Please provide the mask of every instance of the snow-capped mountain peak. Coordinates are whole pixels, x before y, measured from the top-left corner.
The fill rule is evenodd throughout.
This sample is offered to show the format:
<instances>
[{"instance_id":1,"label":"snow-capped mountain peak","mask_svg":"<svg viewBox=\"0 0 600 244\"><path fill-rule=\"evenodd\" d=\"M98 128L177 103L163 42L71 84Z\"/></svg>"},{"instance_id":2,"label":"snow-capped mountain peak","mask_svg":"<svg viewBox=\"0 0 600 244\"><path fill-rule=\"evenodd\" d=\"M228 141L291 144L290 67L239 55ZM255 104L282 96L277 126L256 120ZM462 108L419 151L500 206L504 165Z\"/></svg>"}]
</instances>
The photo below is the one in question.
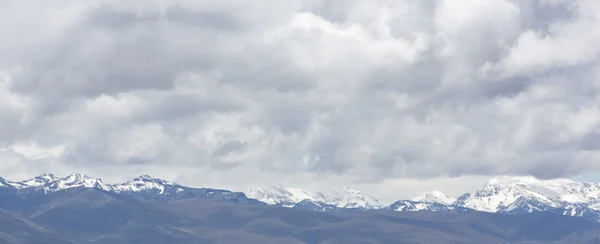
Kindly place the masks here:
<instances>
[{"instance_id":1,"label":"snow-capped mountain peak","mask_svg":"<svg viewBox=\"0 0 600 244\"><path fill-rule=\"evenodd\" d=\"M326 200L323 194L318 192L316 193L311 192L300 188L286 188L287 192L290 194L289 196L291 200L295 202L299 202L303 200L308 200L315 201L319 202L326 201Z\"/></svg>"},{"instance_id":2,"label":"snow-capped mountain peak","mask_svg":"<svg viewBox=\"0 0 600 244\"><path fill-rule=\"evenodd\" d=\"M152 191L157 191L161 194L165 193L166 188L174 188L174 192L179 192L183 191L182 187L172 182L163 180L156 178L154 178L148 175L142 175L135 178L131 181L127 181L122 183L115 184L111 186L114 191L119 192L129 191L130 192Z\"/></svg>"},{"instance_id":3,"label":"snow-capped mountain peak","mask_svg":"<svg viewBox=\"0 0 600 244\"><path fill-rule=\"evenodd\" d=\"M13 187L20 189L23 189L29 187L39 187L47 184L54 181L59 180L59 178L52 174L42 174L31 179L13 183Z\"/></svg>"},{"instance_id":4,"label":"snow-capped mountain peak","mask_svg":"<svg viewBox=\"0 0 600 244\"><path fill-rule=\"evenodd\" d=\"M154 182L165 185L177 185L176 183L169 181L164 180L157 178L155 178L149 175L141 175L133 179L133 182Z\"/></svg>"},{"instance_id":5,"label":"snow-capped mountain peak","mask_svg":"<svg viewBox=\"0 0 600 244\"><path fill-rule=\"evenodd\" d=\"M72 174L67 176L61 179L67 182L87 182L95 180L102 181L99 179L95 179L86 175L81 174L79 173L75 173L77 174Z\"/></svg>"},{"instance_id":6,"label":"snow-capped mountain peak","mask_svg":"<svg viewBox=\"0 0 600 244\"><path fill-rule=\"evenodd\" d=\"M0 177L0 187L26 196L49 193L78 187L99 189L137 198L169 201L194 198L212 199L212 200L262 205L266 204L306 209L317 211L350 211L382 208L397 211L439 211L443 210L458 211L470 211L475 210L508 214L518 214L543 211L592 219L600 219L600 183L578 182L566 179L544 180L531 177L509 177L505 176L492 178L482 187L474 193L467 193L456 199L449 197L438 191L422 193L409 200L400 200L387 207L383 206L377 199L367 196L360 190L349 188L334 190L329 194L316 193L299 188L287 188L280 185L247 191L247 194L217 189L188 187L146 175L142 175L129 181L115 184L106 184L101 180L81 174L74 174L61 178L51 174L44 174L31 179L18 182L9 181Z\"/></svg>"},{"instance_id":7,"label":"snow-capped mountain peak","mask_svg":"<svg viewBox=\"0 0 600 244\"><path fill-rule=\"evenodd\" d=\"M108 191L111 190L111 187L107 185L100 179L89 177L89 176L77 173L78 174L72 174L67 176L63 178L60 178L50 181L45 184L41 185L45 192L53 192L70 188L80 187L89 188L95 188Z\"/></svg>"},{"instance_id":8,"label":"snow-capped mountain peak","mask_svg":"<svg viewBox=\"0 0 600 244\"><path fill-rule=\"evenodd\" d=\"M304 200L308 200L316 202L325 202L326 200L323 194L319 193L313 193L309 191L299 188L286 188L282 186L277 184L269 188L261 188L253 189L246 191L246 195L250 198L256 199L265 203L273 205L280 205L288 207L291 207L295 204L300 202Z\"/></svg>"},{"instance_id":9,"label":"snow-capped mountain peak","mask_svg":"<svg viewBox=\"0 0 600 244\"><path fill-rule=\"evenodd\" d=\"M110 187L102 182L102 180L89 177L90 176L79 174L74 174L67 176L63 178L59 178L52 174L42 174L42 175L35 177L31 179L18 182L7 182L9 186L19 190L29 189L40 190L44 192L53 192L76 187L96 188L104 190L110 190Z\"/></svg>"},{"instance_id":10,"label":"snow-capped mountain peak","mask_svg":"<svg viewBox=\"0 0 600 244\"><path fill-rule=\"evenodd\" d=\"M383 204L380 203L379 200L365 195L362 191L351 188L346 188L341 191L333 190L333 196L328 198L329 202L330 202L338 207L343 208L353 208L374 209L383 207Z\"/></svg>"},{"instance_id":11,"label":"snow-capped mountain peak","mask_svg":"<svg viewBox=\"0 0 600 244\"><path fill-rule=\"evenodd\" d=\"M152 180L156 178L154 178L149 175L141 175L133 179L136 180Z\"/></svg>"},{"instance_id":12,"label":"snow-capped mountain peak","mask_svg":"<svg viewBox=\"0 0 600 244\"><path fill-rule=\"evenodd\" d=\"M272 205L278 205L291 207L305 200L331 205L340 208L356 208L371 209L384 207L377 199L366 196L362 191L351 188L347 188L340 190L334 190L332 195L328 196L319 192L315 193L299 188L286 188L280 185L275 185L269 189L261 188L246 191L247 196Z\"/></svg>"},{"instance_id":13,"label":"snow-capped mountain peak","mask_svg":"<svg viewBox=\"0 0 600 244\"><path fill-rule=\"evenodd\" d=\"M53 174L43 174L33 178L33 180L36 180L45 182L49 182L54 181L59 179L59 177L58 177Z\"/></svg>"},{"instance_id":14,"label":"snow-capped mountain peak","mask_svg":"<svg viewBox=\"0 0 600 244\"><path fill-rule=\"evenodd\" d=\"M457 201L457 205L481 211L492 212L496 212L506 209L520 198L524 197L517 203L522 205L526 203L528 204L533 202L537 205L544 205L551 208L556 208L563 207L569 204L592 203L600 201L600 183L593 183L577 182L567 179L543 180L532 177L515 177L503 176L493 178L480 189L473 194L460 201ZM511 208L515 208L514 204Z\"/></svg>"},{"instance_id":15,"label":"snow-capped mountain peak","mask_svg":"<svg viewBox=\"0 0 600 244\"><path fill-rule=\"evenodd\" d=\"M419 194L411 199L412 201L417 202L434 203L438 203L442 204L449 205L453 204L456 200L457 199L453 198L447 196L443 193L439 191L435 191L427 192Z\"/></svg>"},{"instance_id":16,"label":"snow-capped mountain peak","mask_svg":"<svg viewBox=\"0 0 600 244\"><path fill-rule=\"evenodd\" d=\"M93 178L82 174L74 174L61 178L49 174L39 176L32 179L20 182L11 182L0 177L0 187L7 189L21 195L26 196L56 192L71 188L92 188L144 199L165 200L167 201L194 198L200 198L221 201L263 205L266 204L256 200L247 198L244 193L218 189L185 187L175 183L155 178L145 175L138 177L130 181L110 185L105 183L100 179Z\"/></svg>"},{"instance_id":17,"label":"snow-capped mountain peak","mask_svg":"<svg viewBox=\"0 0 600 244\"><path fill-rule=\"evenodd\" d=\"M392 204L387 208L393 211L409 212L416 211L440 211L447 210L466 211L470 211L467 209L451 205L447 205L435 202L427 202L417 201L405 200L401 200Z\"/></svg>"}]
</instances>

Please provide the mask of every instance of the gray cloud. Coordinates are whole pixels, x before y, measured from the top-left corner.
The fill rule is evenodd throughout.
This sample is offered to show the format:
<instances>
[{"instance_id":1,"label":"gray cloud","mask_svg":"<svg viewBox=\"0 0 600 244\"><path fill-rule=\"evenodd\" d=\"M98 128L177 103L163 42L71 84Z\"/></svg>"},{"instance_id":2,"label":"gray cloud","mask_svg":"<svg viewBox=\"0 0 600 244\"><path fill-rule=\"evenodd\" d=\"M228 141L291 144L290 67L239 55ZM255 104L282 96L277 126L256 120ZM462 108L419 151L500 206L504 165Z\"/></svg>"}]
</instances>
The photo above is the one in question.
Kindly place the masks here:
<instances>
[{"instance_id":1,"label":"gray cloud","mask_svg":"<svg viewBox=\"0 0 600 244\"><path fill-rule=\"evenodd\" d=\"M35 174L50 170L65 172L76 170L108 177L129 177L142 171L150 171L172 179L184 179L197 183L244 185L269 180L301 183L311 177L331 177L348 184L381 184L392 179L423 179L489 176L499 174L524 174L542 177L569 177L600 169L597 137L599 130L600 53L599 4L591 0L567 1L558 0L416 1L255 1L237 4L182 0L124 4L109 0L96 3L68 0L52 3L30 0L5 2L0 11L0 31L14 35L0 41L0 147L5 149L0 174L12 176ZM52 148L62 149L41 159L31 155L47 152Z\"/></svg>"}]
</instances>

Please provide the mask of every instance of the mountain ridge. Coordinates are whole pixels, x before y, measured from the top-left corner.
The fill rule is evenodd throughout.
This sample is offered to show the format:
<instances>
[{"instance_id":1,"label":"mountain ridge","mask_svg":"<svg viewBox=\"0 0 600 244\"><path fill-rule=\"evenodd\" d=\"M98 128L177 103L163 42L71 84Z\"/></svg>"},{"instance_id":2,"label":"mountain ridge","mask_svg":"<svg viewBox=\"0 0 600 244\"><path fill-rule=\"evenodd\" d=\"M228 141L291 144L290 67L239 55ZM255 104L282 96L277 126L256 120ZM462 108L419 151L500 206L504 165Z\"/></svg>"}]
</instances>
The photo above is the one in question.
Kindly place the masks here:
<instances>
[{"instance_id":1,"label":"mountain ridge","mask_svg":"<svg viewBox=\"0 0 600 244\"><path fill-rule=\"evenodd\" d=\"M262 206L213 201L205 199L189 199L158 202L146 199L138 199L97 188L76 187L52 192L27 199L20 207L10 211L0 209L0 243L23 244L43 244L47 243L68 244L120 244L143 243L152 244L175 243L183 244L202 243L349 243L410 243L414 244L437 243L489 244L494 243L560 244L564 243L577 244L590 243L596 234L597 224L587 220L545 212L521 215L509 215L470 211L465 212L445 210L433 212L429 211L402 212L392 211L361 211L338 213L315 210L260 205Z\"/></svg>"},{"instance_id":2,"label":"mountain ridge","mask_svg":"<svg viewBox=\"0 0 600 244\"><path fill-rule=\"evenodd\" d=\"M195 188L183 186L176 183L155 178L145 175L137 177L132 180L113 184L106 184L101 179L88 176L83 174L76 173L61 178L51 174L44 174L30 179L17 182L9 181L0 177L0 187L4 188L15 193L26 197L38 194L46 194L65 190L73 188L91 188L98 189L103 191L112 192L133 197L158 200L176 200L188 198L202 198L223 201L251 204L265 204L254 199L247 198L244 193L219 189L205 188Z\"/></svg>"},{"instance_id":3,"label":"mountain ridge","mask_svg":"<svg viewBox=\"0 0 600 244\"><path fill-rule=\"evenodd\" d=\"M51 174L44 174L27 180L12 182L0 177L0 187L24 196L49 193L77 187L93 188L138 198L169 201L193 198L198 198L255 205L272 205L290 208L302 208L315 211L332 212L350 210L369 210L384 209L396 211L412 211L473 210L494 213L515 214L547 211L559 214L598 220L600 216L600 183L572 181L568 179L542 180L531 177L515 177L501 176L492 178L478 190L472 193L467 193L456 199L447 196L438 190L419 194L409 200L400 199L389 205L382 204L375 198L365 195L362 191L351 188L335 190L329 196L319 192L314 193L300 188L286 188L280 185L275 185L270 188L261 188L238 192L220 189L187 187L173 182L142 175L128 181L112 184L106 184L100 179L81 174L72 174L62 178Z\"/></svg>"},{"instance_id":4,"label":"mountain ridge","mask_svg":"<svg viewBox=\"0 0 600 244\"><path fill-rule=\"evenodd\" d=\"M385 207L384 204L381 204L378 199L365 195L362 191L352 188L334 189L331 194L327 195L320 192L315 193L299 188L286 188L277 184L269 188L250 189L245 192L250 197L269 204L287 207L292 207L304 201L304 204L309 201L319 205L327 205L334 208L351 209L362 209L366 210L371 209L377 209Z\"/></svg>"}]
</instances>

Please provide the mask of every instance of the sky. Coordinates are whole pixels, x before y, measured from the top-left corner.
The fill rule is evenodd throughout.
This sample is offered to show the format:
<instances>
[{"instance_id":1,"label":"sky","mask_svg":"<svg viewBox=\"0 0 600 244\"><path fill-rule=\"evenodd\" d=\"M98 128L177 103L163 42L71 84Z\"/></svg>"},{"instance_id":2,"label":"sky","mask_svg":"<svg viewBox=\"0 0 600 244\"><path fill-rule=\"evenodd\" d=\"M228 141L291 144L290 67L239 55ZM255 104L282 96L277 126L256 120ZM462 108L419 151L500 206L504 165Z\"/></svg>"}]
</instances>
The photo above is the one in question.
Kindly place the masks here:
<instances>
[{"instance_id":1,"label":"sky","mask_svg":"<svg viewBox=\"0 0 600 244\"><path fill-rule=\"evenodd\" d=\"M0 176L16 181L47 172L63 175L79 172L113 183L146 174L192 186L243 189L274 184L317 190L349 186L383 199L405 198L422 191L441 190L453 196L476 189L488 179L498 175L532 175L544 179L562 177L600 181L600 95L600 0L396 0L392 1L298 0L213 1L203 0L54 0L0 0L0 127Z\"/></svg>"}]
</instances>

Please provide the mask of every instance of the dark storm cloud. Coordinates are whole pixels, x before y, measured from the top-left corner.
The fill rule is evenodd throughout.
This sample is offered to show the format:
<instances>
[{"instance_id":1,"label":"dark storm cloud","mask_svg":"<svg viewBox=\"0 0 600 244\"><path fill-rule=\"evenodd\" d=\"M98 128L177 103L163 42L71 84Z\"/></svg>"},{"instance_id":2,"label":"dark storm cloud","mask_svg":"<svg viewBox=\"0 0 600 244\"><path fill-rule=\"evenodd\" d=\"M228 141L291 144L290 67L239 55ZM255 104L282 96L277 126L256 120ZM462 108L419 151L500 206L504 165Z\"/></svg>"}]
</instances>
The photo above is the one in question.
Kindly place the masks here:
<instances>
[{"instance_id":1,"label":"dark storm cloud","mask_svg":"<svg viewBox=\"0 0 600 244\"><path fill-rule=\"evenodd\" d=\"M203 172L203 176L250 169L286 177L314 173L343 176L349 181L377 182L389 178L458 177L462 175L529 174L544 177L568 176L598 169L598 144L594 138L599 132L600 49L599 4L592 0L470 1L262 1L238 3L184 0L122 3L109 0L94 3L67 0L51 3L30 0L13 1L0 11L0 30L13 35L0 41L0 148L26 147L7 159L23 163L40 151L57 147L63 150L50 158L54 167L96 170L103 167L168 167L190 179L187 169ZM15 167L0 167L3 172L32 172L32 167Z\"/></svg>"}]
</instances>

